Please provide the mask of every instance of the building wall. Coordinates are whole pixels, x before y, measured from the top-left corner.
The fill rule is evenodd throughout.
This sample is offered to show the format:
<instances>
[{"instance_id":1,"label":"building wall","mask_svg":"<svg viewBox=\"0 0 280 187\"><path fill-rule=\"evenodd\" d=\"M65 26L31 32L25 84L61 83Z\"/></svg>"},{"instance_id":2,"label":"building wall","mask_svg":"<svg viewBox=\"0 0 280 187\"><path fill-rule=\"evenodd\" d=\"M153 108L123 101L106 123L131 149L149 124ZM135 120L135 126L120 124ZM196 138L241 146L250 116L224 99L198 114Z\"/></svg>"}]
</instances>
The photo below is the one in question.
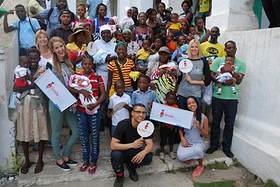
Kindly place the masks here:
<instances>
[{"instance_id":1,"label":"building wall","mask_svg":"<svg viewBox=\"0 0 280 187\"><path fill-rule=\"evenodd\" d=\"M280 165L280 126L279 122L280 104L280 96L279 98L280 87L279 74L280 70L278 58L280 59L279 47L280 39L280 28L274 29L266 29L245 31L227 32L223 33L221 40L223 43L228 40L233 40L237 42L237 56L246 62L247 70L244 80L241 86L241 96L238 108L238 112L235 127L232 149L238 159L245 167L258 176L265 180L272 179L280 185L279 171Z\"/></svg>"},{"instance_id":2,"label":"building wall","mask_svg":"<svg viewBox=\"0 0 280 187\"><path fill-rule=\"evenodd\" d=\"M10 120L11 118L16 119L12 117L13 111L8 111L8 104L9 96L12 91L13 83L13 70L18 63L18 53L17 36L16 32L12 32L7 34L3 32L3 16L0 20L1 25L0 34L1 35L0 40L0 83L1 87L0 92L0 129L1 127L0 134L0 170L5 171L12 171L13 163L14 160L11 155L15 153L15 126L14 122ZM13 9L16 4L20 4L27 5L27 0L15 0L11 1L9 0L5 0L1 6L8 10ZM8 22L11 23L18 18L14 15L8 15Z\"/></svg>"}]
</instances>

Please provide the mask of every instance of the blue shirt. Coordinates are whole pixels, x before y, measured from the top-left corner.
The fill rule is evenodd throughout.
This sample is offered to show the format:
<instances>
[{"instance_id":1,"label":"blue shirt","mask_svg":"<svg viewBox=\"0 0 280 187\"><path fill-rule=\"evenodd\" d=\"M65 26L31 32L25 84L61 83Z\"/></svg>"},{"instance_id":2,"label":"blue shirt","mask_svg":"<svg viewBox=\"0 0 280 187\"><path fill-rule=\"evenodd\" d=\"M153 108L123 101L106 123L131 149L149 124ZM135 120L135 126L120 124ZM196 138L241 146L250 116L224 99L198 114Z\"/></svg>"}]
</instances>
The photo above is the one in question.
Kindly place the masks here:
<instances>
[{"instance_id":1,"label":"blue shirt","mask_svg":"<svg viewBox=\"0 0 280 187\"><path fill-rule=\"evenodd\" d=\"M49 18L50 19L46 21L48 22L47 26L47 30L48 34L50 34L52 30L56 29L60 24L59 18L60 14L60 10L56 7L54 7L52 12ZM48 16L50 9L47 9L43 10L43 11L38 14L45 19L47 19L48 17Z\"/></svg>"},{"instance_id":2,"label":"blue shirt","mask_svg":"<svg viewBox=\"0 0 280 187\"><path fill-rule=\"evenodd\" d=\"M150 110L151 112L152 102L156 101L156 96L154 91L149 89L145 92L140 91L140 89L136 90L132 93L132 105L140 103L145 105L146 110L149 117Z\"/></svg>"},{"instance_id":3,"label":"blue shirt","mask_svg":"<svg viewBox=\"0 0 280 187\"><path fill-rule=\"evenodd\" d=\"M188 44L185 44L175 50L172 55L171 57L171 61L172 59L174 61L178 54L179 56L179 54L182 55L183 53L187 53L188 48ZM177 58L177 62L179 62L179 59L181 58Z\"/></svg>"},{"instance_id":4,"label":"blue shirt","mask_svg":"<svg viewBox=\"0 0 280 187\"><path fill-rule=\"evenodd\" d=\"M95 12L96 14L96 9L97 5L103 2L102 0L87 0L88 8L88 16L92 19L96 17Z\"/></svg>"},{"instance_id":5,"label":"blue shirt","mask_svg":"<svg viewBox=\"0 0 280 187\"><path fill-rule=\"evenodd\" d=\"M19 32L19 44L20 48L30 48L33 46L35 46L35 32L39 30L40 28L40 26L37 20L32 18L26 17L25 20L18 20L13 23L12 23L11 27L18 30L16 31ZM30 18L30 22L29 20ZM34 31L32 30L34 29ZM32 28L33 26L33 29Z\"/></svg>"}]
</instances>

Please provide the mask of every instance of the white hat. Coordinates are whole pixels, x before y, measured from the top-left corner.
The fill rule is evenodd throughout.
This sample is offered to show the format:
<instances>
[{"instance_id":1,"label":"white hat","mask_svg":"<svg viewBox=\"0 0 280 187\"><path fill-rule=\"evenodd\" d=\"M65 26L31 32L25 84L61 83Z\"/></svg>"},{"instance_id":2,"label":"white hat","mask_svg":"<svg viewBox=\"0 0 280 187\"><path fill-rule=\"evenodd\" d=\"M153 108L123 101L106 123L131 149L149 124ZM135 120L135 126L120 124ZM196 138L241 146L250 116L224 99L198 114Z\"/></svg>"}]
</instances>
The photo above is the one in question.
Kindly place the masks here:
<instances>
[{"instance_id":1,"label":"white hat","mask_svg":"<svg viewBox=\"0 0 280 187\"><path fill-rule=\"evenodd\" d=\"M17 67L19 68L16 68L15 72L16 78L21 78L27 75L28 73L26 72L28 72L27 68L21 67Z\"/></svg>"},{"instance_id":2,"label":"white hat","mask_svg":"<svg viewBox=\"0 0 280 187\"><path fill-rule=\"evenodd\" d=\"M109 30L111 33L111 27L110 26L106 24L107 25L102 25L100 28L100 35L102 31Z\"/></svg>"}]
</instances>

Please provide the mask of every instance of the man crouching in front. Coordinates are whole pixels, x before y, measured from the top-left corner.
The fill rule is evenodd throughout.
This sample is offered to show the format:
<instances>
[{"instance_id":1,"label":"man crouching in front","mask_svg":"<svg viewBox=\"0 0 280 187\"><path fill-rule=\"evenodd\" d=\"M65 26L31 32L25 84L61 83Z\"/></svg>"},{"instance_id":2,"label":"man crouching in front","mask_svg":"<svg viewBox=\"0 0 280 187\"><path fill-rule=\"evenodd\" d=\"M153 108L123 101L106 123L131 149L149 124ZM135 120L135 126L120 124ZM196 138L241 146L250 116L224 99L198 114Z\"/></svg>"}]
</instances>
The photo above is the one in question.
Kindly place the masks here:
<instances>
[{"instance_id":1,"label":"man crouching in front","mask_svg":"<svg viewBox=\"0 0 280 187\"><path fill-rule=\"evenodd\" d=\"M124 177L124 162L128 170L130 179L134 181L138 181L138 175L136 171L136 168L146 165L150 164L152 160L153 141L152 136L145 138L140 137L140 136L137 132L137 128L138 124L144 120L146 116L146 110L144 104L135 104L132 109L131 114L131 118L120 121L117 126L115 132L112 136L111 145L111 163L115 173L116 173L116 178L114 183L114 187L123 187Z\"/></svg>"}]
</instances>

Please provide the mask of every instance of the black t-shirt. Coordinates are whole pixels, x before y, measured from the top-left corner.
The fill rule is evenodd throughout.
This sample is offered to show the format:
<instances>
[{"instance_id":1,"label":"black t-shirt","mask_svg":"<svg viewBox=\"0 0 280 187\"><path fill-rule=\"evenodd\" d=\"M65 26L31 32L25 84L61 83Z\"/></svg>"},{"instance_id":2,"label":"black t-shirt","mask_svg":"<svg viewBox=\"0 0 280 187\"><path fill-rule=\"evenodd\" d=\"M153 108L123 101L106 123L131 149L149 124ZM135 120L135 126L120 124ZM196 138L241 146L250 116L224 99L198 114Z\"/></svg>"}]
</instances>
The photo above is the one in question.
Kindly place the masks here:
<instances>
[{"instance_id":1,"label":"black t-shirt","mask_svg":"<svg viewBox=\"0 0 280 187\"><path fill-rule=\"evenodd\" d=\"M140 138L141 138L137 131L137 128L133 128L130 119L127 119L120 121L117 126L114 134L113 137L121 141L119 142L123 144L131 143ZM150 139L152 138L152 134L150 137L143 139Z\"/></svg>"}]
</instances>

